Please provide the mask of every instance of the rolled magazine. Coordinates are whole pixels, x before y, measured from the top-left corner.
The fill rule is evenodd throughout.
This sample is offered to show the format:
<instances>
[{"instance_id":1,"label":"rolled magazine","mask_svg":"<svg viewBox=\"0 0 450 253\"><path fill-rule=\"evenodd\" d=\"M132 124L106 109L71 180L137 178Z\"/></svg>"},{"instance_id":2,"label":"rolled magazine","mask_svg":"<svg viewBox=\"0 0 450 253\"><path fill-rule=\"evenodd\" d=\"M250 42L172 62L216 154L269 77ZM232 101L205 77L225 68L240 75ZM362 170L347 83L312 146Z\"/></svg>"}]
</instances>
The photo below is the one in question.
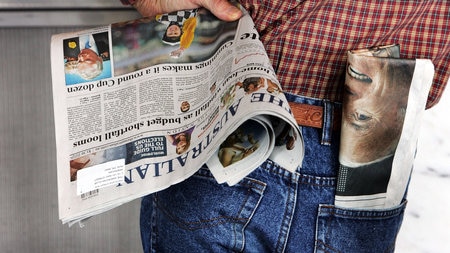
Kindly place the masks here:
<instances>
[{"instance_id":1,"label":"rolled magazine","mask_svg":"<svg viewBox=\"0 0 450 253\"><path fill-rule=\"evenodd\" d=\"M412 169L418 136L424 110L434 73L434 67L430 60L422 59L400 59L399 45L384 46L348 52L348 61L346 73L341 129L341 140L339 156L340 164L335 202L336 206L348 208L373 209L380 209L392 207L400 204L404 197Z\"/></svg>"}]
</instances>

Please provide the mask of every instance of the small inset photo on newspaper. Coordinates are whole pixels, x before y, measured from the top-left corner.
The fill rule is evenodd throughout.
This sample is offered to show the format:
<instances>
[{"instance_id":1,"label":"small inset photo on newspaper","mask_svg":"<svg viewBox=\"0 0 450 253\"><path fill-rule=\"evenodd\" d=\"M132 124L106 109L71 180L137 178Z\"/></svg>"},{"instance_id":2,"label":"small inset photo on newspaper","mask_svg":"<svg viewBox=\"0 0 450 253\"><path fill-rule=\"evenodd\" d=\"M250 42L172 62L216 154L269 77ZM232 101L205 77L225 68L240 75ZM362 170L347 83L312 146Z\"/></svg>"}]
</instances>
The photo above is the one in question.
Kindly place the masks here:
<instances>
[{"instance_id":1,"label":"small inset photo on newspaper","mask_svg":"<svg viewBox=\"0 0 450 253\"><path fill-rule=\"evenodd\" d=\"M100 33L83 35L63 40L63 49L64 53L63 58L66 85L71 85L99 80L111 77L111 72L110 53L108 32L102 32Z\"/></svg>"}]
</instances>

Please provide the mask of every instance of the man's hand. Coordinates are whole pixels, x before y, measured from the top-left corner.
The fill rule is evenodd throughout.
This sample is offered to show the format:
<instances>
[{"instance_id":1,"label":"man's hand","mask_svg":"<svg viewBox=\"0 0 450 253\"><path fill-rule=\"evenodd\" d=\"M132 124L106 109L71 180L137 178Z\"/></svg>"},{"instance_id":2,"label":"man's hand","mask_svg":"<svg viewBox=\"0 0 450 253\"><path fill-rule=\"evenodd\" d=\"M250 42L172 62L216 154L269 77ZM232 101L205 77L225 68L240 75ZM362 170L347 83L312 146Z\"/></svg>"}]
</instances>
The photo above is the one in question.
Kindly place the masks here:
<instances>
[{"instance_id":1,"label":"man's hand","mask_svg":"<svg viewBox=\"0 0 450 253\"><path fill-rule=\"evenodd\" d=\"M226 0L137 0L133 6L144 16L148 17L153 16L160 14L167 13L179 10L192 9L203 7L209 10L217 17L222 20L227 21L233 21L238 19L241 17L242 13L237 7L232 5Z\"/></svg>"}]
</instances>

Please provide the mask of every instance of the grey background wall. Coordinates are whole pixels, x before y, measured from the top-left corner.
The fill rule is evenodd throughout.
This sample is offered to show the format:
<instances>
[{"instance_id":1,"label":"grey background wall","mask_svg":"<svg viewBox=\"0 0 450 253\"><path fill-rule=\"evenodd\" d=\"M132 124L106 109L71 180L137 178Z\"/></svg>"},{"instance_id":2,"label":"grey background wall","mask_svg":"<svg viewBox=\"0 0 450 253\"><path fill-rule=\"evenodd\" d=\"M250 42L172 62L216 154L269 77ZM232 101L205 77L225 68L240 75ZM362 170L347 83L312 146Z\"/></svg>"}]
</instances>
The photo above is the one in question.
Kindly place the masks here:
<instances>
[{"instance_id":1,"label":"grey background wall","mask_svg":"<svg viewBox=\"0 0 450 253\"><path fill-rule=\"evenodd\" d=\"M17 1L0 1L0 91L0 252L46 252L142 252L141 248L138 222L139 214L139 200L130 203L95 217L87 221L83 229L76 225L70 228L59 221L58 214L55 146L50 61L50 39L52 34L83 29L87 27L81 22L91 22L95 25L124 20L128 17L132 18L137 16L136 11L111 9L120 4L113 6L107 6L108 10L102 10L102 1L91 1L98 9L86 10L78 10L81 6L68 6L69 10L62 12L47 8L36 1L20 2L23 6L17 7Z\"/></svg>"}]
</instances>

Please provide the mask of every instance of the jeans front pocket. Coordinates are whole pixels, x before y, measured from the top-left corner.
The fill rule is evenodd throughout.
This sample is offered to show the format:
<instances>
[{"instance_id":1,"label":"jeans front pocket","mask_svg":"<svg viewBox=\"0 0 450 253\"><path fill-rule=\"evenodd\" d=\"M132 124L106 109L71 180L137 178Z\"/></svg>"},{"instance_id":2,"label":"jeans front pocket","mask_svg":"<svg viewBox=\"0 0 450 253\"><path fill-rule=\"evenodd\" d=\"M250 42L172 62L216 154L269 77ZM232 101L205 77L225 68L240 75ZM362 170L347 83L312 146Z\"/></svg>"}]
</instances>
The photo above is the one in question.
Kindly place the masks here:
<instances>
[{"instance_id":1,"label":"jeans front pocket","mask_svg":"<svg viewBox=\"0 0 450 253\"><path fill-rule=\"evenodd\" d=\"M382 253L394 251L396 238L401 225L406 205L406 200L400 205L390 209L376 210L363 210L339 208L332 205L321 205L318 212L315 253L335 253L339 252L352 253L362 253L367 252Z\"/></svg>"},{"instance_id":2,"label":"jeans front pocket","mask_svg":"<svg viewBox=\"0 0 450 253\"><path fill-rule=\"evenodd\" d=\"M146 215L146 209L152 209L149 213L152 217L152 221L147 223L146 231L151 226L151 233L152 249L157 252L217 252L227 249L234 251L241 251L245 242L244 231L260 201L266 186L263 182L251 179L244 179L233 187L218 184L207 169L200 169L197 173L181 183L172 186L165 190L152 194L152 204L144 204L145 198L141 210L141 216ZM148 247L145 241L144 248ZM211 242L216 242L214 246Z\"/></svg>"}]
</instances>

